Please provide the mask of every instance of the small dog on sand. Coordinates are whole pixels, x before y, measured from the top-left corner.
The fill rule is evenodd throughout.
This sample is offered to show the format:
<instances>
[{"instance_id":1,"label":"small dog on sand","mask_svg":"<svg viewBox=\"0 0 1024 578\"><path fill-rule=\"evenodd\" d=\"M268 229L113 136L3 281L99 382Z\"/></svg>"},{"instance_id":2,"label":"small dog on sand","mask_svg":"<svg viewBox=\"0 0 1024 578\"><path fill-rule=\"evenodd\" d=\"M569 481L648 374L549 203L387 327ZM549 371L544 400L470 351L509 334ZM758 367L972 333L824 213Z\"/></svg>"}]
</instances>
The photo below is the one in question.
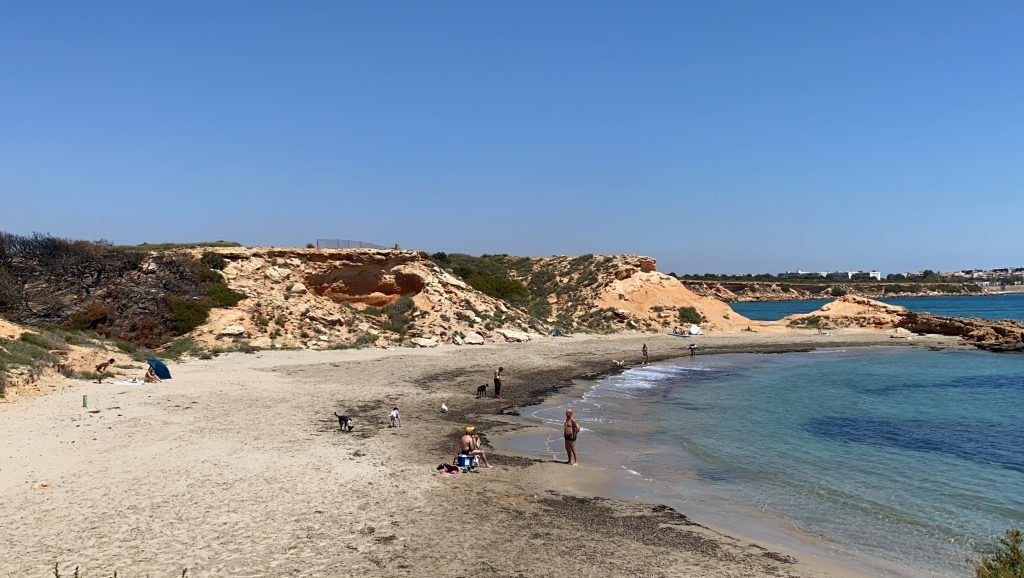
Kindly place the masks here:
<instances>
[{"instance_id":1,"label":"small dog on sand","mask_svg":"<svg viewBox=\"0 0 1024 578\"><path fill-rule=\"evenodd\" d=\"M353 421L349 416L340 415L335 412L334 414L338 419L340 431L346 431L350 432L354 429Z\"/></svg>"},{"instance_id":2,"label":"small dog on sand","mask_svg":"<svg viewBox=\"0 0 1024 578\"><path fill-rule=\"evenodd\" d=\"M396 427L400 427L400 416L399 411L397 407L393 407L390 413L389 419L390 421L390 427L394 428Z\"/></svg>"},{"instance_id":3,"label":"small dog on sand","mask_svg":"<svg viewBox=\"0 0 1024 578\"><path fill-rule=\"evenodd\" d=\"M487 384L483 384L483 385L478 386L476 390L476 397L479 398L484 397L486 396Z\"/></svg>"}]
</instances>

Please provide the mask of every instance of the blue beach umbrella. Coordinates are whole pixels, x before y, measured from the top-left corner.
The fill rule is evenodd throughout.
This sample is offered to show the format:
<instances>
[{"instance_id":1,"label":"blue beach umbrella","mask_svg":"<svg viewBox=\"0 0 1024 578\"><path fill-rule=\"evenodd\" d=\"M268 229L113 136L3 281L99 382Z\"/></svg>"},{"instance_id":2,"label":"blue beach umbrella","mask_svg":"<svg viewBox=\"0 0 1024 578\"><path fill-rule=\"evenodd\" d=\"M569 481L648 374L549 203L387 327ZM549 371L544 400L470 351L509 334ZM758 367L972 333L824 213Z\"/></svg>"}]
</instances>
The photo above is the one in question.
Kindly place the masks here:
<instances>
[{"instance_id":1,"label":"blue beach umbrella","mask_svg":"<svg viewBox=\"0 0 1024 578\"><path fill-rule=\"evenodd\" d=\"M171 379L171 375L166 365L162 361L155 359L147 359L147 362L153 369L156 375L162 380Z\"/></svg>"}]
</instances>

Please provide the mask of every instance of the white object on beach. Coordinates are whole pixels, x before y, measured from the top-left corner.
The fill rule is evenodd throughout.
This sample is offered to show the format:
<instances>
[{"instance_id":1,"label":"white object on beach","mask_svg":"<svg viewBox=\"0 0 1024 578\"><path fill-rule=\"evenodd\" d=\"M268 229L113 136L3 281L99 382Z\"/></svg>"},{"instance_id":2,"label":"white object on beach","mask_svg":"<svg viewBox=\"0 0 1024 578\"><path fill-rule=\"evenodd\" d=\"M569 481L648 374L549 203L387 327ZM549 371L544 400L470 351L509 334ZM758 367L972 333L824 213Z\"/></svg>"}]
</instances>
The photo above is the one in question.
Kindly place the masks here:
<instances>
[{"instance_id":1,"label":"white object on beach","mask_svg":"<svg viewBox=\"0 0 1024 578\"><path fill-rule=\"evenodd\" d=\"M691 335L702 335L703 333L702 329L697 325L695 324L691 324L689 331L690 336Z\"/></svg>"},{"instance_id":2,"label":"white object on beach","mask_svg":"<svg viewBox=\"0 0 1024 578\"><path fill-rule=\"evenodd\" d=\"M442 403L441 406L441 412L443 413L447 413L449 410L445 403Z\"/></svg>"}]
</instances>

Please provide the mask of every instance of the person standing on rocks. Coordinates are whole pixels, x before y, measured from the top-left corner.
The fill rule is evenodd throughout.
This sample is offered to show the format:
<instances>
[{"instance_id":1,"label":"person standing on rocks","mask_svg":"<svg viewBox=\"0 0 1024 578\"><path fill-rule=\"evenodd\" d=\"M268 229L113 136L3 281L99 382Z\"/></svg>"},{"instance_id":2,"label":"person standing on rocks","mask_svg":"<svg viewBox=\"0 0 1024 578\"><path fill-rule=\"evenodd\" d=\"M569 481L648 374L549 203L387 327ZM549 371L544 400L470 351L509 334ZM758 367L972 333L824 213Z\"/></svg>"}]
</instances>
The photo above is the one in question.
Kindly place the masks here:
<instances>
[{"instance_id":1,"label":"person standing on rocks","mask_svg":"<svg viewBox=\"0 0 1024 578\"><path fill-rule=\"evenodd\" d=\"M503 381L503 367L498 367L494 372L494 377L493 381L494 387L494 398L499 400Z\"/></svg>"},{"instance_id":2,"label":"person standing on rocks","mask_svg":"<svg viewBox=\"0 0 1024 578\"><path fill-rule=\"evenodd\" d=\"M646 343L643 343L642 350L642 363L646 365L649 361L649 351L648 347Z\"/></svg>"},{"instance_id":3,"label":"person standing on rocks","mask_svg":"<svg viewBox=\"0 0 1024 578\"><path fill-rule=\"evenodd\" d=\"M572 409L567 409L563 432L565 441L565 446L567 454L567 465L578 465L578 458L575 445L581 427L578 422L574 417Z\"/></svg>"}]
</instances>

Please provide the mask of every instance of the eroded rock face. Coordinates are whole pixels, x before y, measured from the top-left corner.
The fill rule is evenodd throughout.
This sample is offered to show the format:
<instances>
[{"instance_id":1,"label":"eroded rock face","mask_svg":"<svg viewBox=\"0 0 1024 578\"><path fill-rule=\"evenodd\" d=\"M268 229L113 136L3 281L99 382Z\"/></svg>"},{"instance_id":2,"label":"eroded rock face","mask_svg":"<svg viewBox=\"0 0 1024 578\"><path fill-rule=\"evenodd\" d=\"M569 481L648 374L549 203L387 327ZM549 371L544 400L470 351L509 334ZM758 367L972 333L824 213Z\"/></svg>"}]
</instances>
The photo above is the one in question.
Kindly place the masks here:
<instances>
[{"instance_id":1,"label":"eroded rock face","mask_svg":"<svg viewBox=\"0 0 1024 578\"><path fill-rule=\"evenodd\" d=\"M1005 320L992 320L976 318L966 318L939 316L926 313L907 312L897 326L913 332L957 336L965 341L983 349L1005 352L1024 352L1024 322Z\"/></svg>"},{"instance_id":2,"label":"eroded rock face","mask_svg":"<svg viewBox=\"0 0 1024 578\"><path fill-rule=\"evenodd\" d=\"M506 329L528 335L535 331L528 314L478 292L434 264L422 252L366 249L336 250L256 248L221 248L212 250L227 259L224 273L230 287L251 296L236 307L212 311L209 321L191 334L201 343L216 345L216 339L230 339L262 347L288 346L319 349L354 343L385 345L396 344L432 347L442 343L485 343L484 335L496 335L490 339L504 339L490 330ZM230 325L244 328L245 335L221 335Z\"/></svg>"}]
</instances>

